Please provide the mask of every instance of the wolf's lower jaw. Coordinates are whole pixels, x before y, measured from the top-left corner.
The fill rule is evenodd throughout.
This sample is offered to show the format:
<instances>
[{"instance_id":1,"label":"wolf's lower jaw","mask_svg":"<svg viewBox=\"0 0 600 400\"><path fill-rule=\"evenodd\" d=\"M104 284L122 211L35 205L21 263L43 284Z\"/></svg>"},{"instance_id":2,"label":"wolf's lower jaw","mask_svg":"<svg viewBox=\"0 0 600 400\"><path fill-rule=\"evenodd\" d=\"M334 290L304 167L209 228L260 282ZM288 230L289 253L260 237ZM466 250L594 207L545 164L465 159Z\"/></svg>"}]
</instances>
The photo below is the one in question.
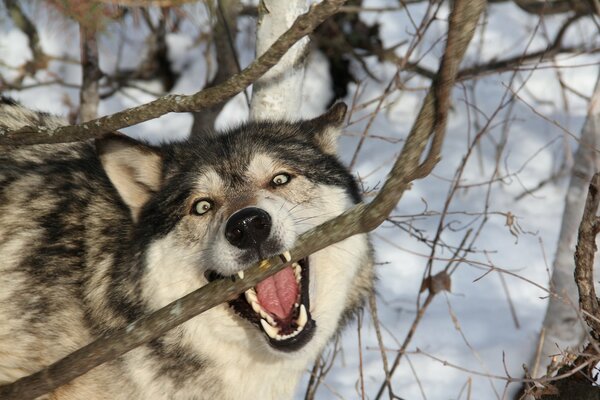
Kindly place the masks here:
<instances>
[{"instance_id":1,"label":"wolf's lower jaw","mask_svg":"<svg viewBox=\"0 0 600 400\"><path fill-rule=\"evenodd\" d=\"M309 283L309 264L308 257L285 267L292 268L298 290L292 310L284 317L278 316L266 310L259 302L256 286L228 303L236 314L250 322L264 333L270 346L278 350L288 352L299 350L311 340L315 332L316 324L310 314ZM212 271L207 274L207 280L223 279L225 278Z\"/></svg>"}]
</instances>

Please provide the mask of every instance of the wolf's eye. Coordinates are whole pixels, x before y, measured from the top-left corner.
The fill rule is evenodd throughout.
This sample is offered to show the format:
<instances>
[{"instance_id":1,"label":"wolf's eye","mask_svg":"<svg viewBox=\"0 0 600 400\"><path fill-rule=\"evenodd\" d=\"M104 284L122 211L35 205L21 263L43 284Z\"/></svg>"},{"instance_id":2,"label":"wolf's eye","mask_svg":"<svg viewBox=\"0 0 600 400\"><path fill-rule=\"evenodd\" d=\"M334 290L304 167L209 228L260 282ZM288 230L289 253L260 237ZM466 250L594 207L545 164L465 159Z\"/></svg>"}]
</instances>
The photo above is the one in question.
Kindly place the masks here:
<instances>
[{"instance_id":1,"label":"wolf's eye","mask_svg":"<svg viewBox=\"0 0 600 400\"><path fill-rule=\"evenodd\" d=\"M211 209L213 204L210 200L204 199L200 199L202 200L197 200L194 204L192 208L192 213L196 214L197 215L202 215L206 213Z\"/></svg>"},{"instance_id":2,"label":"wolf's eye","mask_svg":"<svg viewBox=\"0 0 600 400\"><path fill-rule=\"evenodd\" d=\"M285 173L281 173L276 175L272 178L271 183L274 186L281 186L287 184L291 180L291 176L289 174Z\"/></svg>"}]
</instances>

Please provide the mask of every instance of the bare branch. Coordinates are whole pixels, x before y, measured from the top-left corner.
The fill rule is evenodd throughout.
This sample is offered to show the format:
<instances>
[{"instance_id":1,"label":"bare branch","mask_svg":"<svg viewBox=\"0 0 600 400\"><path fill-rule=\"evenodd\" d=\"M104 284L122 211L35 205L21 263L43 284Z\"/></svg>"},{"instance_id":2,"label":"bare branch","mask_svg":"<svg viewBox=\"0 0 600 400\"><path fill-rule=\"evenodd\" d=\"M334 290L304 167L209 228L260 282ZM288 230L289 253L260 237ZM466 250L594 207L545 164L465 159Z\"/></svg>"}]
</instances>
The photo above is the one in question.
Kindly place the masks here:
<instances>
[{"instance_id":1,"label":"bare branch","mask_svg":"<svg viewBox=\"0 0 600 400\"><path fill-rule=\"evenodd\" d=\"M278 62L293 44L311 32L327 18L334 14L344 2L344 0L326 0L312 6L308 12L298 17L291 27L262 55L241 72L220 85L203 90L193 95L167 95L149 103L128 109L117 113L80 124L61 127L56 129L46 130L39 127L25 127L13 132L0 131L0 145L52 143L70 142L102 137L106 133L130 126L156 118L170 112L189 112L201 110L227 100L243 90L259 78Z\"/></svg>"},{"instance_id":2,"label":"bare branch","mask_svg":"<svg viewBox=\"0 0 600 400\"><path fill-rule=\"evenodd\" d=\"M575 278L579 293L579 301L581 309L585 311L584 316L589 327L596 333L600 333L600 306L594 289L593 270L595 254L597 250L595 239L600 230L600 222L597 216L598 207L600 203L600 173L596 173L593 177L590 184L583 215L579 228L578 236L578 240L575 253Z\"/></svg>"},{"instance_id":3,"label":"bare branch","mask_svg":"<svg viewBox=\"0 0 600 400\"><path fill-rule=\"evenodd\" d=\"M27 36L32 56L32 60L27 62L23 67L23 71L19 80L23 79L27 75L34 75L38 70L47 68L49 58L44 52L41 46L38 32L36 27L23 11L19 5L17 0L4 0L4 4L8 11L11 18L17 27Z\"/></svg>"},{"instance_id":4,"label":"bare branch","mask_svg":"<svg viewBox=\"0 0 600 400\"><path fill-rule=\"evenodd\" d=\"M514 0L514 3L520 8L528 13L546 15L557 14L572 11L579 13L592 13L598 11L594 9L593 2L594 1L580 0Z\"/></svg>"},{"instance_id":5,"label":"bare branch","mask_svg":"<svg viewBox=\"0 0 600 400\"><path fill-rule=\"evenodd\" d=\"M216 2L213 13L216 19L213 30L212 36L215 49L218 68L214 77L206 86L207 88L219 85L235 74L240 72L241 68L237 58L235 46L235 39L237 35L237 31L236 24L241 5L239 0L220 0ZM193 124L191 130L191 135L197 135L202 133L205 129L214 127L215 121L225 104L225 102L221 102L198 112L193 112Z\"/></svg>"},{"instance_id":6,"label":"bare branch","mask_svg":"<svg viewBox=\"0 0 600 400\"><path fill-rule=\"evenodd\" d=\"M88 121L96 118L100 99L99 94L99 80L102 74L99 68L99 58L97 42L95 33L92 29L80 24L80 37L82 76L82 86L80 92L80 109L79 113L81 121Z\"/></svg>"},{"instance_id":7,"label":"bare branch","mask_svg":"<svg viewBox=\"0 0 600 400\"><path fill-rule=\"evenodd\" d=\"M586 15L584 14L576 14L566 19L559 29L553 41L545 49L499 60L494 60L487 63L465 68L459 72L458 80L467 80L488 73L495 73L513 69L529 61L537 62L544 61L561 54L577 52L582 50L581 46L564 46L563 41L569 27Z\"/></svg>"}]
</instances>

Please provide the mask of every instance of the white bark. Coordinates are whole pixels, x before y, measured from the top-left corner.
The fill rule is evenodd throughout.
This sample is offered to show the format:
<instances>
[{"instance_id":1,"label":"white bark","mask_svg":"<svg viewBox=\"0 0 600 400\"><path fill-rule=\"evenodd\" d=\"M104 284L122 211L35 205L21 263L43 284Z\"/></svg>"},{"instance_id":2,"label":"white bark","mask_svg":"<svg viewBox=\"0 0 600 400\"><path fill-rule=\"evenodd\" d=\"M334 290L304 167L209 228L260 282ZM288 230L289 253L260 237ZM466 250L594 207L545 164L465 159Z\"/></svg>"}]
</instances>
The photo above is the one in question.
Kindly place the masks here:
<instances>
[{"instance_id":1,"label":"white bark","mask_svg":"<svg viewBox=\"0 0 600 400\"><path fill-rule=\"evenodd\" d=\"M560 349L575 349L582 344L585 336L585 323L579 318L576 310L578 306L578 293L574 278L574 256L578 227L582 217L588 186L593 174L600 169L600 160L596 152L597 146L600 142L600 74L590 104L587 117L581 135L579 145L574 158L574 163L566 196L562 222L553 269L551 281L551 287L552 291L568 301L562 300L554 296L550 297L549 302L540 337L541 350L533 360L531 366L532 375L536 377L545 375L552 356L557 354Z\"/></svg>"},{"instance_id":2,"label":"white bark","mask_svg":"<svg viewBox=\"0 0 600 400\"><path fill-rule=\"evenodd\" d=\"M293 46L275 66L253 85L250 116L253 120L276 119L297 119L302 102L302 88L304 77L304 66L309 40L307 36ZM298 16L308 11L307 0L260 0L258 11L256 49L257 57L263 54L279 36L287 30Z\"/></svg>"}]
</instances>

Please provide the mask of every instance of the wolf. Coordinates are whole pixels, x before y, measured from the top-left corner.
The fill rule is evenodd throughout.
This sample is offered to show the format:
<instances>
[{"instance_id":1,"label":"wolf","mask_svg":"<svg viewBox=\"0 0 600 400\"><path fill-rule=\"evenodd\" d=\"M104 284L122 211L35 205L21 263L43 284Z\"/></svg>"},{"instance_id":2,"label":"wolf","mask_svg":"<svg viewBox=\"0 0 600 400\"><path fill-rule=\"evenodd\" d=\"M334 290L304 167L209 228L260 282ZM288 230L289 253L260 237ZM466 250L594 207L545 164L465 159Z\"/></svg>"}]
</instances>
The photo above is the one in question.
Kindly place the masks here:
<instances>
[{"instance_id":1,"label":"wolf","mask_svg":"<svg viewBox=\"0 0 600 400\"><path fill-rule=\"evenodd\" d=\"M243 279L243 270L265 258L287 252L300 234L361 202L358 184L336 156L338 138L347 107L341 102L322 115L310 120L250 122L223 132L208 131L181 142L154 145L115 133L93 141L65 144L0 147L0 384L6 384L43 368L101 336L117 330L216 279ZM373 256L368 236L361 233L288 265L232 301L210 309L154 340L94 369L42 398L55 399L291 399L300 377L322 349L361 306L374 286ZM28 109L5 97L0 102L0 129L12 130L29 125L56 127L66 123L60 118Z\"/></svg>"}]
</instances>

